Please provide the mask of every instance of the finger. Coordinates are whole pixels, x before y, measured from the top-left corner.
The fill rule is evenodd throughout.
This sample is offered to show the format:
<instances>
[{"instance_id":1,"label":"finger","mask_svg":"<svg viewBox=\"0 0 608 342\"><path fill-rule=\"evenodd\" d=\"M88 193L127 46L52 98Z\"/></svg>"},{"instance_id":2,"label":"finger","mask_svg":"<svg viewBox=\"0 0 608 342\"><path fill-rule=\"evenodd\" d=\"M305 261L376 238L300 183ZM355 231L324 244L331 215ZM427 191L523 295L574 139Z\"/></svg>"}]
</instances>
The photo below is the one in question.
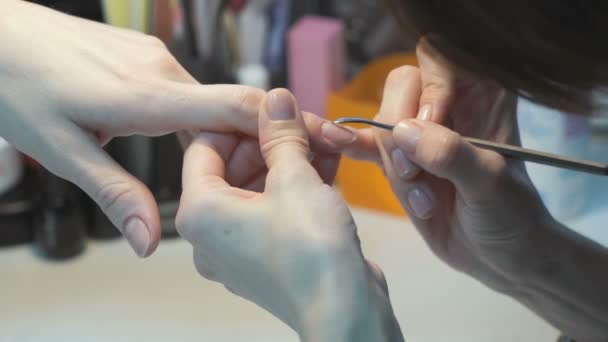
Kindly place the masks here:
<instances>
[{"instance_id":1,"label":"finger","mask_svg":"<svg viewBox=\"0 0 608 342\"><path fill-rule=\"evenodd\" d=\"M422 84L422 94L420 97L419 109L417 119L436 122L445 125L448 121L449 111L456 98L456 79L454 71L449 65L430 45L427 40L422 39L417 46L417 57L421 72Z\"/></svg>"},{"instance_id":2,"label":"finger","mask_svg":"<svg viewBox=\"0 0 608 342\"><path fill-rule=\"evenodd\" d=\"M321 184L322 180L310 164L309 159L311 152L309 144L308 133L304 121L293 96L286 89L278 89L270 92L261 108L259 118L259 134L261 151L269 171L266 190L271 191L276 187L280 189L300 186L305 187Z\"/></svg>"},{"instance_id":3,"label":"finger","mask_svg":"<svg viewBox=\"0 0 608 342\"><path fill-rule=\"evenodd\" d=\"M227 160L230 160L226 168L226 180L232 185L238 187L243 187L243 185L251 183L255 179L259 178L262 173L267 171L266 165L261 154L258 138L241 138L241 141Z\"/></svg>"},{"instance_id":4,"label":"finger","mask_svg":"<svg viewBox=\"0 0 608 342\"><path fill-rule=\"evenodd\" d=\"M303 117L309 134L309 138L312 150L318 152L323 153L334 154L341 153L355 160L368 161L380 164L381 158L373 130L368 128L364 129L355 129L336 124L311 113L303 112Z\"/></svg>"},{"instance_id":5,"label":"finger","mask_svg":"<svg viewBox=\"0 0 608 342\"><path fill-rule=\"evenodd\" d=\"M120 95L120 100L116 100L113 94L107 103L116 103L109 109L110 121L106 115L90 115L78 117L76 121L87 127L94 127L98 130L110 133L115 136L126 136L136 134L156 136L183 130L202 130L214 132L238 132L257 137L257 117L260 104L266 92L252 87L234 85L204 85L175 82L164 80L151 80L142 86L140 82L134 82L132 88Z\"/></svg>"},{"instance_id":6,"label":"finger","mask_svg":"<svg viewBox=\"0 0 608 342\"><path fill-rule=\"evenodd\" d=\"M225 135L221 134L204 133L196 136L184 154L184 164L182 174L183 189L176 221L176 226L180 235L190 242L198 246L211 241L218 241L218 234L223 233L213 230L217 228L225 230L235 226L240 226L239 222L245 217L252 217L252 205L248 205L243 201L258 196L258 194L245 190L232 187L224 180L225 166L225 155L230 153L230 146L226 146Z\"/></svg>"},{"instance_id":7,"label":"finger","mask_svg":"<svg viewBox=\"0 0 608 342\"><path fill-rule=\"evenodd\" d=\"M188 146L189 146L193 139L193 135L190 132L186 131L181 131L176 133L177 138L183 150L186 150Z\"/></svg>"},{"instance_id":8,"label":"finger","mask_svg":"<svg viewBox=\"0 0 608 342\"><path fill-rule=\"evenodd\" d=\"M117 164L109 155L98 146L95 138L84 132L72 123L67 122L56 126L50 125L45 127L46 133L53 138L51 142L44 139L32 139L24 145L24 151L36 159L53 173L74 183L86 192L100 207L110 220L122 233L127 239L138 256L145 257L153 253L159 243L160 235L160 222L158 208L153 196L147 187Z\"/></svg>"},{"instance_id":9,"label":"finger","mask_svg":"<svg viewBox=\"0 0 608 342\"><path fill-rule=\"evenodd\" d=\"M334 154L322 154L316 156L312 163L313 166L325 184L329 185L333 185L335 180L336 175L340 162L340 155Z\"/></svg>"},{"instance_id":10,"label":"finger","mask_svg":"<svg viewBox=\"0 0 608 342\"><path fill-rule=\"evenodd\" d=\"M387 296L389 296L389 291L387 281L383 271L381 269L376 263L367 259L366 258L366 262L370 271L371 271L378 284L382 289Z\"/></svg>"},{"instance_id":11,"label":"finger","mask_svg":"<svg viewBox=\"0 0 608 342\"><path fill-rule=\"evenodd\" d=\"M387 79L382 105L377 120L390 124L396 124L403 119L415 117L418 108L418 104L421 88L420 72L417 68L406 66L395 70L390 73ZM420 170L397 146L390 131L376 129L376 134L378 141L385 170L387 170L387 176L406 180L414 178Z\"/></svg>"},{"instance_id":12,"label":"finger","mask_svg":"<svg viewBox=\"0 0 608 342\"><path fill-rule=\"evenodd\" d=\"M352 159L372 162L378 164L382 164L382 159L376 138L374 129L370 128L353 130L357 137L356 141L342 149L342 153Z\"/></svg>"},{"instance_id":13,"label":"finger","mask_svg":"<svg viewBox=\"0 0 608 342\"><path fill-rule=\"evenodd\" d=\"M452 210L451 204L455 195L453 186L447 181L423 172L415 179L411 181L391 180L391 186L399 201L408 214L418 231L432 250L436 252L441 257L441 252L445 249L441 242L448 240L449 229L445 229L451 224L446 219L446 215L435 215L438 213L443 213Z\"/></svg>"},{"instance_id":14,"label":"finger","mask_svg":"<svg viewBox=\"0 0 608 342\"><path fill-rule=\"evenodd\" d=\"M230 141L231 137L222 134L210 133L201 133L194 137L184 155L184 162L182 172L182 186L184 192L194 192L225 191L231 186L224 180L225 170L225 162L236 145L236 141Z\"/></svg>"},{"instance_id":15,"label":"finger","mask_svg":"<svg viewBox=\"0 0 608 342\"><path fill-rule=\"evenodd\" d=\"M346 147L356 142L357 136L355 131L346 127L334 124L334 123L311 113L303 112L303 116L309 135L312 146L314 146L316 150L320 150L326 152L339 152Z\"/></svg>"},{"instance_id":16,"label":"finger","mask_svg":"<svg viewBox=\"0 0 608 342\"><path fill-rule=\"evenodd\" d=\"M244 186L243 189L254 192L260 193L264 192L266 182L266 178L267 172L265 172L260 174L255 178Z\"/></svg>"},{"instance_id":17,"label":"finger","mask_svg":"<svg viewBox=\"0 0 608 342\"><path fill-rule=\"evenodd\" d=\"M312 114L304 113L304 117L309 134L311 145L313 150L327 153L341 153L352 159L380 163L381 159L373 129L355 129L336 124Z\"/></svg>"},{"instance_id":18,"label":"finger","mask_svg":"<svg viewBox=\"0 0 608 342\"><path fill-rule=\"evenodd\" d=\"M477 148L464 140L461 136L445 127L431 122L418 120L404 120L393 131L394 140L401 150L413 161L427 172L437 177L448 180L454 184L460 194L466 199L478 199L497 191L496 187L497 179L504 178L507 168L505 158L494 152Z\"/></svg>"}]
</instances>

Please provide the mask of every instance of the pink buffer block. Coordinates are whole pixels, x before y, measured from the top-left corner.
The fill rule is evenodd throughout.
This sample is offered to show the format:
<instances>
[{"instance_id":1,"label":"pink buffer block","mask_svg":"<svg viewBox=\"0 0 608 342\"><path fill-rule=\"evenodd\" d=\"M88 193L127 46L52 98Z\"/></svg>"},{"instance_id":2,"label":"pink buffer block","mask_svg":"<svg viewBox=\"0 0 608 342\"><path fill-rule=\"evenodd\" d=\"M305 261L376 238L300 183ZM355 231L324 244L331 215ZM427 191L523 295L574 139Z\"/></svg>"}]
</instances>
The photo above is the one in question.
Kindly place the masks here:
<instances>
[{"instance_id":1,"label":"pink buffer block","mask_svg":"<svg viewBox=\"0 0 608 342\"><path fill-rule=\"evenodd\" d=\"M342 87L345 81L346 54L345 50L344 29L342 22L335 19L311 16L307 16L299 20L291 29L288 35L288 53L289 87L299 101L301 109L324 117L326 113L326 102L330 93Z\"/></svg>"}]
</instances>

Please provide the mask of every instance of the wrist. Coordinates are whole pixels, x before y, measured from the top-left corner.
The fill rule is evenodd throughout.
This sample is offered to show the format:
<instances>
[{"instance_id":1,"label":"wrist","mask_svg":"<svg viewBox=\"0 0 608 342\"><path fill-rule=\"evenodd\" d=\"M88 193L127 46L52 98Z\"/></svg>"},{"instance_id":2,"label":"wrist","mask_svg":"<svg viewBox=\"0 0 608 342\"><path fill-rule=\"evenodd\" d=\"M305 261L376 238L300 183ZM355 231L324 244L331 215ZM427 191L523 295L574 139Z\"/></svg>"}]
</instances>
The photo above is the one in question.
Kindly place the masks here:
<instances>
[{"instance_id":1,"label":"wrist","mask_svg":"<svg viewBox=\"0 0 608 342\"><path fill-rule=\"evenodd\" d=\"M366 275L357 279L350 276L345 277L335 273L328 277L330 283L336 285L326 287L314 300L310 302L302 312L297 330L302 341L308 342L335 341L404 341L399 326L394 315L390 301L385 291L371 274L366 265L361 265L362 269L360 273Z\"/></svg>"},{"instance_id":2,"label":"wrist","mask_svg":"<svg viewBox=\"0 0 608 342\"><path fill-rule=\"evenodd\" d=\"M477 251L477 258L483 266L476 269L483 274L470 274L495 290L511 295L519 290L529 282L531 277L552 252L555 233L559 225L548 212L542 211L535 217L528 216L525 227L511 227L517 234L485 243L478 244Z\"/></svg>"}]
</instances>

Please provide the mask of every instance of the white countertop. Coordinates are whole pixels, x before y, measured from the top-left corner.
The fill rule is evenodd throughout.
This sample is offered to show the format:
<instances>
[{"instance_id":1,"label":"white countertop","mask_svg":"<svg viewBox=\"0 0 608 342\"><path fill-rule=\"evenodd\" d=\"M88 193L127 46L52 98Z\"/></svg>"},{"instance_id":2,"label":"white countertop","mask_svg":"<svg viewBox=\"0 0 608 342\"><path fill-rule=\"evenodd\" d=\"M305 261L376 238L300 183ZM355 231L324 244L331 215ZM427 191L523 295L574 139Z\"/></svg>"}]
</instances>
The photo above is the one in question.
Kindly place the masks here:
<instances>
[{"instance_id":1,"label":"white countertop","mask_svg":"<svg viewBox=\"0 0 608 342\"><path fill-rule=\"evenodd\" d=\"M284 325L254 305L232 295L222 287L198 277L192 263L191 248L181 240L163 241L156 254L148 260L137 260L123 240L109 242L91 242L83 256L64 263L49 262L34 256L29 248L24 247L0 250L0 342L16 341L146 341L297 341L297 336ZM387 275L394 307L408 341L536 341L554 341L559 333L513 300L493 292L471 279L448 268L432 255L409 222L403 219L359 210L354 210L366 256L380 264Z\"/></svg>"}]
</instances>

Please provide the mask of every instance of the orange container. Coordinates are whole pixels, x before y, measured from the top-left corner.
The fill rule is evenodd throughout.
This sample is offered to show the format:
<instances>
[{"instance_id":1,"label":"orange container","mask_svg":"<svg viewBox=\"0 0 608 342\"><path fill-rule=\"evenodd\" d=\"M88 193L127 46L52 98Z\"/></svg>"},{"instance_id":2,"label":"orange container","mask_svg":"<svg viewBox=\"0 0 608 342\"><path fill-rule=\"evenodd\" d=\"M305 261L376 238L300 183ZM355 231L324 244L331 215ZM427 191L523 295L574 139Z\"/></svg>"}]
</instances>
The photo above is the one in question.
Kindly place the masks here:
<instances>
[{"instance_id":1,"label":"orange container","mask_svg":"<svg viewBox=\"0 0 608 342\"><path fill-rule=\"evenodd\" d=\"M353 116L371 119L377 115L380 107L385 81L390 71L404 65L417 65L415 54L398 54L384 57L371 63L362 70L352 82L342 89L331 94L328 99L327 110L328 119L335 119L346 116ZM375 164L356 161L343 157L337 176L337 184L348 203L352 205L381 211L392 214L405 215L404 211L393 193L382 171Z\"/></svg>"}]
</instances>

